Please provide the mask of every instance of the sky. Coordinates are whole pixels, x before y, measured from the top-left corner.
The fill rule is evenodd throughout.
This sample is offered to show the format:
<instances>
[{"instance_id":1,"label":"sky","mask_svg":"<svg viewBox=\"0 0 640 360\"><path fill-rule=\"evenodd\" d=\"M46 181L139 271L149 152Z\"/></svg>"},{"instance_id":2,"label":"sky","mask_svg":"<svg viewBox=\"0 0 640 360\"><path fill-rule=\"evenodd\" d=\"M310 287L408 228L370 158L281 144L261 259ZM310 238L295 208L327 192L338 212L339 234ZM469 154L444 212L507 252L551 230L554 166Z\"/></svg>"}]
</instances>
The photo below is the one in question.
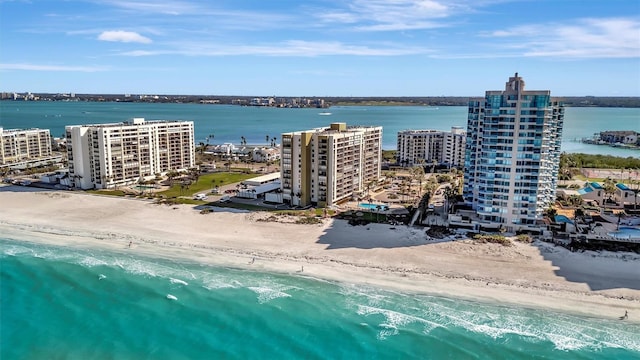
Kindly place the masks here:
<instances>
[{"instance_id":1,"label":"sky","mask_svg":"<svg viewBox=\"0 0 640 360\"><path fill-rule=\"evenodd\" d=\"M640 96L640 0L296 0L0 0L0 91L15 92L53 93L286 96L483 96L486 90L503 90L507 79L517 72L525 81L527 90L550 90L554 96Z\"/></svg>"}]
</instances>

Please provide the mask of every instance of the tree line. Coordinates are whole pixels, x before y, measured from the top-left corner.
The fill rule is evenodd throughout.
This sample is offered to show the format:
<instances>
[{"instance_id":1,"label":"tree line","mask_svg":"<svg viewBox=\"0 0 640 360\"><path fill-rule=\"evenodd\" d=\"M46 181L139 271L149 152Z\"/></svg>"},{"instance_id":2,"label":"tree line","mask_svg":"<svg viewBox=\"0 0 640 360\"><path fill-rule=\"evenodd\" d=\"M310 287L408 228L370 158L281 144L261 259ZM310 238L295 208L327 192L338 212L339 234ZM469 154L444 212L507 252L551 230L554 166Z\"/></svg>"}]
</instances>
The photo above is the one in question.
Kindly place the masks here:
<instances>
[{"instance_id":1,"label":"tree line","mask_svg":"<svg viewBox=\"0 0 640 360\"><path fill-rule=\"evenodd\" d=\"M640 158L634 157L619 157L607 155L596 154L570 153L562 153L560 160L560 168L589 168L612 169L640 169Z\"/></svg>"}]
</instances>

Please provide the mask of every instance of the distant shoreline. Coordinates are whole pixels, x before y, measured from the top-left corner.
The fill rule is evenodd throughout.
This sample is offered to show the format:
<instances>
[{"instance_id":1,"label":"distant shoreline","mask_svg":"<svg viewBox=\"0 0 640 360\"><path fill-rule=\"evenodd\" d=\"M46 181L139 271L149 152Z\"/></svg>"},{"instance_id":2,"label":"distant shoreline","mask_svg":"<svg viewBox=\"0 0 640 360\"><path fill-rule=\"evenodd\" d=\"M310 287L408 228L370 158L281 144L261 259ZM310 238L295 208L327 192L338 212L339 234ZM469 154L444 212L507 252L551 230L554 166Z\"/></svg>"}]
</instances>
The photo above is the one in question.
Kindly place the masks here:
<instances>
[{"instance_id":1,"label":"distant shoreline","mask_svg":"<svg viewBox=\"0 0 640 360\"><path fill-rule=\"evenodd\" d=\"M27 100L31 101L71 101L94 102L123 102L146 103L188 103L208 105L227 105L250 106L250 101L258 96L206 95L140 95L118 94L72 94L32 93L31 95L39 100ZM323 100L325 105L299 105L295 107L310 108L328 108L335 106L467 106L469 99L482 98L482 93L475 96L443 96L433 97L429 96L385 97L343 97L321 96L273 96L275 103L267 107L292 107L280 105L290 104L292 100L300 99L313 100ZM568 96L553 96L552 99L563 102L568 107L603 107L626 108L640 108L640 97L620 97L586 96L582 97ZM13 92L3 92L0 100L9 101L26 101L23 99L13 100Z\"/></svg>"}]
</instances>

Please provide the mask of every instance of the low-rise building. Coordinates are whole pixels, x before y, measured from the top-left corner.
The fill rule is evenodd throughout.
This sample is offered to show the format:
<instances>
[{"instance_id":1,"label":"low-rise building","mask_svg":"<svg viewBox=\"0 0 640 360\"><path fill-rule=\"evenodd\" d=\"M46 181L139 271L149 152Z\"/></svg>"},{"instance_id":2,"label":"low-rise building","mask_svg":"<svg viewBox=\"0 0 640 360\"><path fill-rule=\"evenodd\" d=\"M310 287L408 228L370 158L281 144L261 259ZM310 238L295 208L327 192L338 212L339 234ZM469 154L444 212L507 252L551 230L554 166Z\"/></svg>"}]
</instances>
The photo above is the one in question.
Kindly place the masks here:
<instances>
[{"instance_id":1,"label":"low-rise building","mask_svg":"<svg viewBox=\"0 0 640 360\"><path fill-rule=\"evenodd\" d=\"M584 187L578 190L578 194L582 197L583 201L589 203L593 203L598 206L602 206L605 199L605 191L602 185L596 182L587 182Z\"/></svg>"},{"instance_id":2,"label":"low-rise building","mask_svg":"<svg viewBox=\"0 0 640 360\"><path fill-rule=\"evenodd\" d=\"M275 148L266 148L255 148L252 153L252 160L258 162L267 162L276 161L280 159L280 150Z\"/></svg>"},{"instance_id":3,"label":"low-rise building","mask_svg":"<svg viewBox=\"0 0 640 360\"><path fill-rule=\"evenodd\" d=\"M623 183L617 183L616 186L615 191L613 195L613 200L622 207L629 207L637 205L638 198L637 197L638 189L634 189Z\"/></svg>"},{"instance_id":4,"label":"low-rise building","mask_svg":"<svg viewBox=\"0 0 640 360\"><path fill-rule=\"evenodd\" d=\"M638 144L639 134L635 131L607 131L599 133L600 140L606 143L613 144L630 144L634 145Z\"/></svg>"}]
</instances>

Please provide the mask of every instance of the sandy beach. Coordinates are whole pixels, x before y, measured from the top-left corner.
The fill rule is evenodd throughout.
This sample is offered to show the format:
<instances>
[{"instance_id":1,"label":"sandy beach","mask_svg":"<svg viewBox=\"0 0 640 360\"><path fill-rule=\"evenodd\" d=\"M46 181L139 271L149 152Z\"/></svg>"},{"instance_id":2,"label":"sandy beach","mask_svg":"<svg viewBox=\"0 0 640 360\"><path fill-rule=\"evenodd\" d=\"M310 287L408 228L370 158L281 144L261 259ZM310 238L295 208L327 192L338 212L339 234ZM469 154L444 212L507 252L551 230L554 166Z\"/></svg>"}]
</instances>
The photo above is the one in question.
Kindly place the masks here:
<instances>
[{"instance_id":1,"label":"sandy beach","mask_svg":"<svg viewBox=\"0 0 640 360\"><path fill-rule=\"evenodd\" d=\"M237 212L216 208L211 213L203 214L189 205L166 206L143 200L106 197L73 192L43 191L14 186L0 186L0 232L3 238L13 238L48 244L134 253L142 256L181 259L216 265L287 273L351 283L360 283L407 292L417 292L456 298L548 309L589 316L616 319L628 311L629 317L626 321L640 323L640 255L631 253L589 252L574 253L547 243L516 243L510 247L494 244L480 244L471 240L443 241L429 240L421 228L375 224L353 227L343 220L324 219L323 224L297 225L289 217L279 216L277 221L265 221L271 214L264 212Z\"/></svg>"}]
</instances>

